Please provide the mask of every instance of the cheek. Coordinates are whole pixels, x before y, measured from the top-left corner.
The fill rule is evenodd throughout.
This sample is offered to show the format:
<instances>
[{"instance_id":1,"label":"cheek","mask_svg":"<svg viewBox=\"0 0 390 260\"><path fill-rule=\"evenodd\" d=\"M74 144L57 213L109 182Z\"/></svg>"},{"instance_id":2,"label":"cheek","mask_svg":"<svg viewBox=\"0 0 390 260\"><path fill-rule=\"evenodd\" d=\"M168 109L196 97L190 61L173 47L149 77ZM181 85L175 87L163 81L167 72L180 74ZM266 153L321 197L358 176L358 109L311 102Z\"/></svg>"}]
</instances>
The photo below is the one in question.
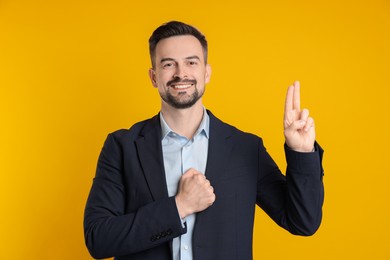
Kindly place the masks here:
<instances>
[{"instance_id":1,"label":"cheek","mask_svg":"<svg viewBox=\"0 0 390 260\"><path fill-rule=\"evenodd\" d=\"M161 85L161 84L165 85L167 82L173 78L173 77L174 76L169 73L162 73L159 75L160 76L156 78L157 82Z\"/></svg>"}]
</instances>

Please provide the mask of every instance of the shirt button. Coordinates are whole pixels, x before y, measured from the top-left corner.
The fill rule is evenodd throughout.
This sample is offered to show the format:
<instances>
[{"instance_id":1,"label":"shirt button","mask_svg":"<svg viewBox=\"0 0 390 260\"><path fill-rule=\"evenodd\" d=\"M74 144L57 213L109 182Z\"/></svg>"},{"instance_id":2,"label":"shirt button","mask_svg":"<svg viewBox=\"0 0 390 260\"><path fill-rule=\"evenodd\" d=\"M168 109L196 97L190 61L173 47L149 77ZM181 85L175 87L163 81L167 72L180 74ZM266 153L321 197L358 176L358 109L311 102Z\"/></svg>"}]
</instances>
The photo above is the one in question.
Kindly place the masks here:
<instances>
[{"instance_id":1,"label":"shirt button","mask_svg":"<svg viewBox=\"0 0 390 260\"><path fill-rule=\"evenodd\" d=\"M184 250L188 250L188 246L186 244L184 247Z\"/></svg>"}]
</instances>

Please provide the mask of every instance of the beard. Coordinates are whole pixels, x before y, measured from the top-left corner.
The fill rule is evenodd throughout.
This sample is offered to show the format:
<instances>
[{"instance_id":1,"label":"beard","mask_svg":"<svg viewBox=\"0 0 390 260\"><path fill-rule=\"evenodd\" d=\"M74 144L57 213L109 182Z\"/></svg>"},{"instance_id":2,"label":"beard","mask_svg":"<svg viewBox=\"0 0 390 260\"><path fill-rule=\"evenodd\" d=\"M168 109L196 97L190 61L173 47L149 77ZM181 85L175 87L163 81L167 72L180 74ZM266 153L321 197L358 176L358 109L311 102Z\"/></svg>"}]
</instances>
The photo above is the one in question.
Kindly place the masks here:
<instances>
[{"instance_id":1,"label":"beard","mask_svg":"<svg viewBox=\"0 0 390 260\"><path fill-rule=\"evenodd\" d=\"M197 81L194 79L181 79L177 77L172 80L167 82L167 91L163 92L160 92L160 95L163 100L168 104L177 109L184 109L192 107L199 99L203 96L204 90L200 93L197 87ZM171 86L178 83L190 83L194 85L194 92L191 94L187 94L187 91L185 90L178 92L176 97L171 94L169 90L170 90Z\"/></svg>"},{"instance_id":2,"label":"beard","mask_svg":"<svg viewBox=\"0 0 390 260\"><path fill-rule=\"evenodd\" d=\"M196 87L195 85L195 89L194 92L190 95L188 95L186 91L180 92L179 92L177 97L174 96L168 91L164 93L160 93L161 98L167 103L173 107L177 109L184 109L192 107L203 95L204 91L200 93Z\"/></svg>"}]
</instances>

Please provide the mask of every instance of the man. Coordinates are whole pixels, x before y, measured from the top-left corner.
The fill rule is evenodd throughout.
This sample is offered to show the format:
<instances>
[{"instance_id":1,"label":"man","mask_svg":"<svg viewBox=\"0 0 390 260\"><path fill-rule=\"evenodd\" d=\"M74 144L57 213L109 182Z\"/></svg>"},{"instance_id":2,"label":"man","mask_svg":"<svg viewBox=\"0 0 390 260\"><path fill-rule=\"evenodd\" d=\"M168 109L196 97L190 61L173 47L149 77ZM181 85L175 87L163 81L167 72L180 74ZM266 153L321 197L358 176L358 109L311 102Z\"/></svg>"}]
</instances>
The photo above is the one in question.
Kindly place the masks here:
<instances>
[{"instance_id":1,"label":"man","mask_svg":"<svg viewBox=\"0 0 390 260\"><path fill-rule=\"evenodd\" d=\"M207 40L196 28L183 23L173 21L156 28L149 41L152 68L149 72L150 80L161 96L161 110L157 116L134 125L128 130L120 130L109 135L99 157L96 174L86 206L84 223L86 244L92 256L102 258L114 256L118 259L213 259L252 259L252 236L256 203L279 225L296 235L312 235L320 225L322 215L323 193L322 174L322 150L315 141L314 122L306 109L300 110L299 82L295 82L288 90L286 99L284 125L286 159L288 164L286 176L282 175L277 166L266 151L260 138L243 132L222 122L202 106L202 98L212 70L207 63Z\"/></svg>"}]
</instances>

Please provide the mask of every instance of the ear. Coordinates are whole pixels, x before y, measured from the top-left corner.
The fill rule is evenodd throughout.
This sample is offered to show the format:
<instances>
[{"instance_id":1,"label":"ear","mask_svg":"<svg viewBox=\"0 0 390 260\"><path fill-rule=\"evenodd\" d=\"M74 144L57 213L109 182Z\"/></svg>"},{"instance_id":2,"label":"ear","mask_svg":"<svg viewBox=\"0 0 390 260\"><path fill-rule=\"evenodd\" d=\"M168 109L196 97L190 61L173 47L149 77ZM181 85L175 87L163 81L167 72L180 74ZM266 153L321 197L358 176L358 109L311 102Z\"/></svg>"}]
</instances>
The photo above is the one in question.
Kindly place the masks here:
<instances>
[{"instance_id":1,"label":"ear","mask_svg":"<svg viewBox=\"0 0 390 260\"><path fill-rule=\"evenodd\" d=\"M211 66L208 64L206 64L205 78L205 82L206 84L210 82L210 79L212 71Z\"/></svg>"},{"instance_id":2,"label":"ear","mask_svg":"<svg viewBox=\"0 0 390 260\"><path fill-rule=\"evenodd\" d=\"M151 69L150 67L149 72L149 77L152 83L153 87L157 88L157 85L155 72L152 67Z\"/></svg>"}]
</instances>

